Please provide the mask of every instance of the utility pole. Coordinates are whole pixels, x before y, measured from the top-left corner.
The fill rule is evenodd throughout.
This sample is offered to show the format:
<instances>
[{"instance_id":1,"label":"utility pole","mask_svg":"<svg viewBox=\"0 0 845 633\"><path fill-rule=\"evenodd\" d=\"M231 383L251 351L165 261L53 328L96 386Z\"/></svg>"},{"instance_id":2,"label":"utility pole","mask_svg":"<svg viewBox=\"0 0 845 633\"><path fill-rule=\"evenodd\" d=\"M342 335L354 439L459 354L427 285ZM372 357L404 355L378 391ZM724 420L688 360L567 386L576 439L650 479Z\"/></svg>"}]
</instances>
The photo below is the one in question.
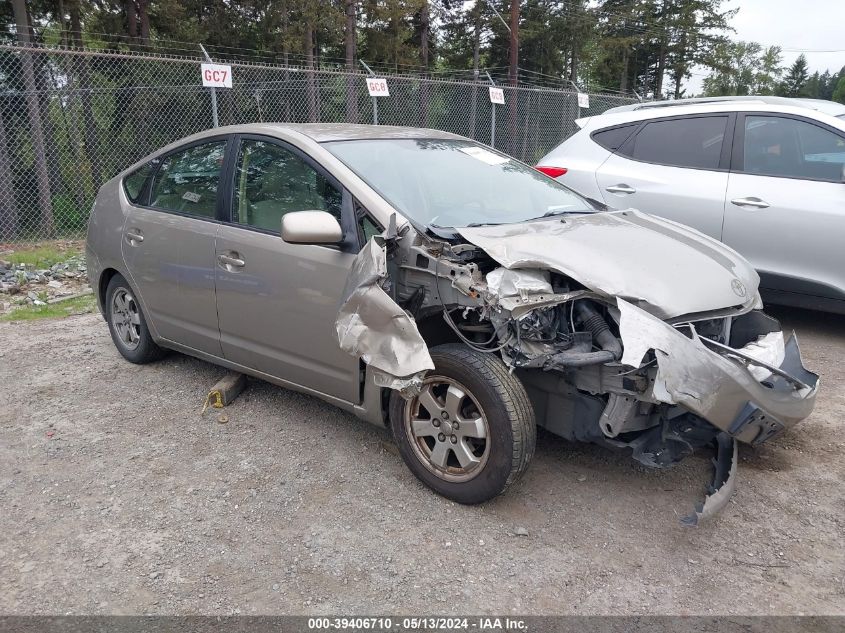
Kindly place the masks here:
<instances>
[{"instance_id":1,"label":"utility pole","mask_svg":"<svg viewBox=\"0 0 845 633\"><path fill-rule=\"evenodd\" d=\"M518 54L519 38L518 34L519 26L519 15L520 5L519 0L511 0L510 21L509 82L512 88L512 92L508 104L508 119L509 153L516 156L517 115L518 99Z\"/></svg>"},{"instance_id":2,"label":"utility pole","mask_svg":"<svg viewBox=\"0 0 845 633\"><path fill-rule=\"evenodd\" d=\"M509 70L509 82L514 88L517 84L518 62L518 51L519 39L518 35L519 21L519 0L511 0L510 17L510 25L509 29L510 33Z\"/></svg>"}]
</instances>

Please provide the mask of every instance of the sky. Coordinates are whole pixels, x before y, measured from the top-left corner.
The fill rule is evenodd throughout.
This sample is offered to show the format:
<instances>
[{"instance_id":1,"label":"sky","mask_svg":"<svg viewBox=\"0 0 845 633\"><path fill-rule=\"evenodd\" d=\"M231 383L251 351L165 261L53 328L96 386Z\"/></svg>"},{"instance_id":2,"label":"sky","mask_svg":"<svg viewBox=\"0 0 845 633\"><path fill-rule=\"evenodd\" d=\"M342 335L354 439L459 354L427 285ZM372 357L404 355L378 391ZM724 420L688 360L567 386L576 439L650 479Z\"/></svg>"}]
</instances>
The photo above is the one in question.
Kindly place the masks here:
<instances>
[{"instance_id":1,"label":"sky","mask_svg":"<svg viewBox=\"0 0 845 633\"><path fill-rule=\"evenodd\" d=\"M728 35L734 40L755 41L764 46L777 45L783 49L784 66L789 67L803 50L808 62L810 72L828 70L835 72L845 65L845 0L729 0L723 5L726 9L740 8L730 22L736 32ZM687 94L700 93L703 79L708 69L696 68L695 73L686 84Z\"/></svg>"}]
</instances>

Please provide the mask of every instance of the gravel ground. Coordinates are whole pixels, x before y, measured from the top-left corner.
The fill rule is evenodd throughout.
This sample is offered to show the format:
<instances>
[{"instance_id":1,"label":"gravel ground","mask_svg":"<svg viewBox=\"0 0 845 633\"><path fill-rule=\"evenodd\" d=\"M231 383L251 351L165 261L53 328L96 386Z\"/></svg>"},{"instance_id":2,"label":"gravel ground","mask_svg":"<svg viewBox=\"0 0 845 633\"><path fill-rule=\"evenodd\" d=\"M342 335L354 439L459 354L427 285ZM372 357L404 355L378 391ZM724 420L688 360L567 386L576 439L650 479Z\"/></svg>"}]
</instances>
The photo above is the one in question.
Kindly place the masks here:
<instances>
[{"instance_id":1,"label":"gravel ground","mask_svg":"<svg viewBox=\"0 0 845 633\"><path fill-rule=\"evenodd\" d=\"M216 412L198 415L207 389L225 372L213 365L175 354L156 364L138 368L120 359L98 314L0 326L0 614L48 614L495 613L572 614L845 614L845 461L843 455L845 320L810 312L778 311L777 315L798 329L807 364L822 374L823 388L812 418L759 450L742 447L737 495L715 522L687 529L677 522L702 494L710 472L707 456L694 457L668 472L644 469L627 456L541 434L529 474L504 496L482 506L467 508L439 498L418 483L391 448L388 434L315 399L256 381L226 412L230 421L221 425Z\"/></svg>"}]
</instances>

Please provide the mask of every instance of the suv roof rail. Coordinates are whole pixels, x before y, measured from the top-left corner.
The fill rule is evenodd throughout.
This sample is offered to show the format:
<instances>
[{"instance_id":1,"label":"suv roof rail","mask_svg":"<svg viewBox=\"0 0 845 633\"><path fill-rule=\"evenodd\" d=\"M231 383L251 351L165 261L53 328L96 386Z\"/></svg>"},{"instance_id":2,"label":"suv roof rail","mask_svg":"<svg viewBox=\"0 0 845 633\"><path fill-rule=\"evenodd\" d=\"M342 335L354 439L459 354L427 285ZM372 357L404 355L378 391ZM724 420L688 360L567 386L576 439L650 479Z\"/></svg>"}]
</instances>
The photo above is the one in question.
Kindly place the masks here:
<instances>
[{"instance_id":1,"label":"suv roof rail","mask_svg":"<svg viewBox=\"0 0 845 633\"><path fill-rule=\"evenodd\" d=\"M605 111L604 114L618 112L644 110L648 109L677 107L687 105L704 105L714 103L759 103L789 105L811 108L810 104L796 99L785 97L758 95L750 95L748 96L732 96L704 97L644 102L615 107Z\"/></svg>"}]
</instances>

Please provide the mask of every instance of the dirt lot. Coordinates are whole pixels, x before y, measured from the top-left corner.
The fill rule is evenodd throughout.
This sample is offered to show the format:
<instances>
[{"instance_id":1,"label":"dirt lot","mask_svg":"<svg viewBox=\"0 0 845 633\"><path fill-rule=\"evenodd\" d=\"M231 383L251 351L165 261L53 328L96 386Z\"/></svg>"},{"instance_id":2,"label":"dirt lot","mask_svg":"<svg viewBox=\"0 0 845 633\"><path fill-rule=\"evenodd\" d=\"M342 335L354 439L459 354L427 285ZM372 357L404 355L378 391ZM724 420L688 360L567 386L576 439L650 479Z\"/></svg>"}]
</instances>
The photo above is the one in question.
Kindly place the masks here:
<instances>
[{"instance_id":1,"label":"dirt lot","mask_svg":"<svg viewBox=\"0 0 845 633\"><path fill-rule=\"evenodd\" d=\"M312 398L256 382L228 409L229 423L219 424L216 413L198 416L204 395L223 370L176 353L157 364L138 368L123 361L113 347L103 321L96 314L0 326L0 614L197 613L351 613L720 614L845 614L845 439L842 432L845 409L845 320L807 312L783 311L776 313L798 330L808 365L822 374L823 390L812 418L757 452L743 447L737 495L716 521L698 528L683 528L677 521L701 495L710 472L705 455L669 471L649 471L626 456L541 434L534 463L520 485L484 507L461 507L424 490L386 444L388 434Z\"/></svg>"}]
</instances>

